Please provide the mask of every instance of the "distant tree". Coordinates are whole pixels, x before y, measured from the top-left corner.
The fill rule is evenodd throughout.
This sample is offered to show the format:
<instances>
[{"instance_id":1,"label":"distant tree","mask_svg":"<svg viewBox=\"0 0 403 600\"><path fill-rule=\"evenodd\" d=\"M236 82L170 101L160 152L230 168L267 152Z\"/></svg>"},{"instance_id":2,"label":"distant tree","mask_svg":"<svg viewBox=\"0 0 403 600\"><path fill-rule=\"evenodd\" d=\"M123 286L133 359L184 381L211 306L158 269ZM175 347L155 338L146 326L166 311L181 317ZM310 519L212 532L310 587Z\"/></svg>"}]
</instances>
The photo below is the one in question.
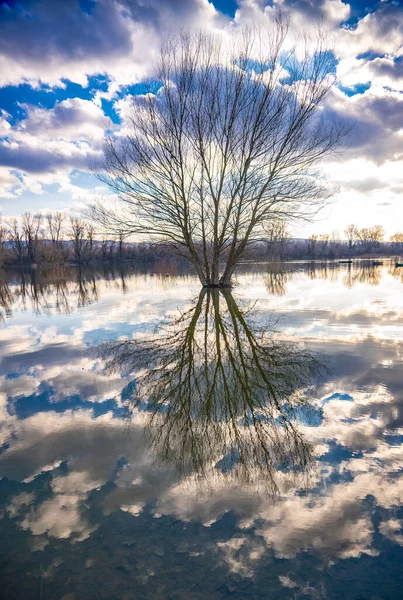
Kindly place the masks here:
<instances>
[{"instance_id":1,"label":"distant tree","mask_svg":"<svg viewBox=\"0 0 403 600\"><path fill-rule=\"evenodd\" d=\"M43 218L41 214L39 213L33 215L27 211L23 216L22 225L24 240L26 245L27 257L31 263L36 263L38 258L39 241L43 233L42 228Z\"/></svg>"},{"instance_id":2,"label":"distant tree","mask_svg":"<svg viewBox=\"0 0 403 600\"><path fill-rule=\"evenodd\" d=\"M333 230L330 235L330 246L328 254L328 258L332 259L339 255L340 249L340 235L338 231L337 230Z\"/></svg>"},{"instance_id":3,"label":"distant tree","mask_svg":"<svg viewBox=\"0 0 403 600\"><path fill-rule=\"evenodd\" d=\"M24 262L25 258L26 244L25 246L23 234L19 222L15 217L8 222L8 235L11 246L14 254L18 263L22 264Z\"/></svg>"},{"instance_id":4,"label":"distant tree","mask_svg":"<svg viewBox=\"0 0 403 600\"><path fill-rule=\"evenodd\" d=\"M115 252L115 240L111 240L109 243L109 254L108 258L111 262L114 258Z\"/></svg>"},{"instance_id":5,"label":"distant tree","mask_svg":"<svg viewBox=\"0 0 403 600\"><path fill-rule=\"evenodd\" d=\"M273 219L265 228L266 239L268 244L268 249L270 258L275 259L280 259L284 255L287 244L290 238L286 222L282 219Z\"/></svg>"},{"instance_id":6,"label":"distant tree","mask_svg":"<svg viewBox=\"0 0 403 600\"><path fill-rule=\"evenodd\" d=\"M124 245L123 247L124 240L124 237L121 231L118 236L118 254L119 260L122 260L123 258Z\"/></svg>"},{"instance_id":7,"label":"distant tree","mask_svg":"<svg viewBox=\"0 0 403 600\"><path fill-rule=\"evenodd\" d=\"M317 249L318 237L318 235L314 234L313 234L308 238L307 243L307 253L310 258L315 258Z\"/></svg>"},{"instance_id":8,"label":"distant tree","mask_svg":"<svg viewBox=\"0 0 403 600\"><path fill-rule=\"evenodd\" d=\"M379 247L380 243L384 240L385 234L383 227L380 225L376 225L369 228L368 237L370 243L377 247Z\"/></svg>"},{"instance_id":9,"label":"distant tree","mask_svg":"<svg viewBox=\"0 0 403 600\"><path fill-rule=\"evenodd\" d=\"M100 250L101 252L101 257L103 261L106 261L108 258L109 245L109 241L106 239L102 239L104 240L101 240Z\"/></svg>"},{"instance_id":10,"label":"distant tree","mask_svg":"<svg viewBox=\"0 0 403 600\"><path fill-rule=\"evenodd\" d=\"M348 248L350 254L352 250L354 246L354 245L358 238L358 229L356 225L354 224L350 224L352 225L348 225L344 231L344 233L347 239L348 243Z\"/></svg>"},{"instance_id":11,"label":"distant tree","mask_svg":"<svg viewBox=\"0 0 403 600\"><path fill-rule=\"evenodd\" d=\"M328 234L322 234L318 236L319 246L319 253L322 257L326 257L329 243L330 239L330 235Z\"/></svg>"},{"instance_id":12,"label":"distant tree","mask_svg":"<svg viewBox=\"0 0 403 600\"><path fill-rule=\"evenodd\" d=\"M94 256L94 252L95 248L94 247L95 229L94 225L91 223L86 223L85 227L86 241L87 241L86 246L86 256L87 260L91 260Z\"/></svg>"},{"instance_id":13,"label":"distant tree","mask_svg":"<svg viewBox=\"0 0 403 600\"><path fill-rule=\"evenodd\" d=\"M326 193L317 165L335 149L345 132L338 122L327 120L320 108L335 82L332 73L334 60L322 31L318 28L315 40L305 35L295 47L288 46L288 23L279 15L270 32L253 31L231 34L227 44L217 35L183 33L179 39L171 39L162 45L157 70L146 94L134 97L131 115L125 124L127 135L111 137L106 141L103 164L99 168L99 176L117 195L117 205L97 202L90 209L91 217L110 234L138 235L156 240L169 241L176 250L192 262L203 286L227 286L239 261L250 243L263 237L265 225L276 219L308 219L323 202Z\"/></svg>"},{"instance_id":14,"label":"distant tree","mask_svg":"<svg viewBox=\"0 0 403 600\"><path fill-rule=\"evenodd\" d=\"M7 228L4 223L0 219L0 266L3 266L6 253L7 232Z\"/></svg>"},{"instance_id":15,"label":"distant tree","mask_svg":"<svg viewBox=\"0 0 403 600\"><path fill-rule=\"evenodd\" d=\"M402 252L403 248L403 232L398 232L394 234L390 237L390 239L391 247L393 252Z\"/></svg>"},{"instance_id":16,"label":"distant tree","mask_svg":"<svg viewBox=\"0 0 403 600\"><path fill-rule=\"evenodd\" d=\"M70 229L69 234L73 243L73 247L74 257L77 262L80 263L83 261L86 242L85 239L86 226L85 222L81 219L77 218L70 218Z\"/></svg>"},{"instance_id":17,"label":"distant tree","mask_svg":"<svg viewBox=\"0 0 403 600\"><path fill-rule=\"evenodd\" d=\"M369 251L375 248L379 248L380 244L384 238L384 231L383 227L379 225L376 225L371 227L358 229L357 232L357 236L359 240L362 247L367 251Z\"/></svg>"},{"instance_id":18,"label":"distant tree","mask_svg":"<svg viewBox=\"0 0 403 600\"><path fill-rule=\"evenodd\" d=\"M47 229L48 234L53 246L59 246L63 241L63 226L65 219L65 215L59 211L55 213L49 213L46 215Z\"/></svg>"},{"instance_id":19,"label":"distant tree","mask_svg":"<svg viewBox=\"0 0 403 600\"><path fill-rule=\"evenodd\" d=\"M65 215L59 211L55 213L47 213L45 217L46 225L46 229L45 236L50 243L45 250L47 262L63 262L66 257L65 249L63 244L64 238L64 229Z\"/></svg>"}]
</instances>

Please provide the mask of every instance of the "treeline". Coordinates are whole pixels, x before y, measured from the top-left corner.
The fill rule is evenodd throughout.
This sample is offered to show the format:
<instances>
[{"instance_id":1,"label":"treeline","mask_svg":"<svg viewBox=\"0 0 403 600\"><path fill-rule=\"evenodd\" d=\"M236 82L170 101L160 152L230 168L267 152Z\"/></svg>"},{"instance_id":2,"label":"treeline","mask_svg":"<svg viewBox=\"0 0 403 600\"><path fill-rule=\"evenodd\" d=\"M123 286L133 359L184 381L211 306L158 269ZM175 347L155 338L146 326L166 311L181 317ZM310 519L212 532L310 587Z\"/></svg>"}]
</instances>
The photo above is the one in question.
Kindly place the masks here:
<instances>
[{"instance_id":1,"label":"treeline","mask_svg":"<svg viewBox=\"0 0 403 600\"><path fill-rule=\"evenodd\" d=\"M372 256L397 256L403 254L403 232L397 232L387 240L382 226L376 225L372 227L360 228L352 223L343 231L345 239L341 239L339 232L333 232L329 234L313 235L306 239L293 239L289 234L285 225L275 223L267 231L267 238L255 243L250 249L247 256L248 260L322 260L342 258L350 258Z\"/></svg>"},{"instance_id":2,"label":"treeline","mask_svg":"<svg viewBox=\"0 0 403 600\"><path fill-rule=\"evenodd\" d=\"M73 217L67 218L62 212L45 214L38 214L25 213L21 219L2 219L0 223L0 266L15 266L73 264L85 265L90 263L132 261L136 260L157 262L163 259L174 259L174 252L161 245L153 245L145 243L129 243L121 236L116 239L109 239L100 235L92 223L80 218Z\"/></svg>"},{"instance_id":3,"label":"treeline","mask_svg":"<svg viewBox=\"0 0 403 600\"><path fill-rule=\"evenodd\" d=\"M62 212L43 214L25 213L21 219L3 219L0 223L0 266L18 266L62 264L79 264L145 261L155 263L164 260L171 262L177 260L175 249L167 244L136 243L127 241L121 236L116 239L109 239L100 235L92 223L80 218L74 217L67 218ZM371 255L403 255L403 232L396 233L386 240L383 228L379 226L360 228L355 225L348 226L344 232L344 241L336 231L330 234L312 235L307 239L292 239L284 222L275 220L265 231L265 237L251 244L245 256L246 260L307 260L361 257Z\"/></svg>"}]
</instances>

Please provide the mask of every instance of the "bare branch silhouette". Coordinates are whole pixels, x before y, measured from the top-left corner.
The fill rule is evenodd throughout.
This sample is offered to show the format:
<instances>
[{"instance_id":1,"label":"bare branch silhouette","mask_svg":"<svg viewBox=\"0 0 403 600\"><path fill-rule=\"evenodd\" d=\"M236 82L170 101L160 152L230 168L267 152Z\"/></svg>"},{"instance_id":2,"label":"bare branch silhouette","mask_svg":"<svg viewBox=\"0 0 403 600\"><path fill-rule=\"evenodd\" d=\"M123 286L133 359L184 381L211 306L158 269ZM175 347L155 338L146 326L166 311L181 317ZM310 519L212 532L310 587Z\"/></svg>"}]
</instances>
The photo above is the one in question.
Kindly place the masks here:
<instances>
[{"instance_id":1,"label":"bare branch silhouette","mask_svg":"<svg viewBox=\"0 0 403 600\"><path fill-rule=\"evenodd\" d=\"M183 475L191 474L206 480L219 469L227 477L240 479L244 482L264 486L274 493L278 488L277 478L280 472L300 476L310 467L312 459L312 448L298 429L295 418L298 411L313 411L305 390L322 369L317 359L307 351L253 324L249 315L240 309L229 291L203 290L192 308L164 328L161 335L105 344L99 350L106 362L106 370L134 374L132 404L149 413L148 429L153 447L160 459L174 464Z\"/></svg>"},{"instance_id":2,"label":"bare branch silhouette","mask_svg":"<svg viewBox=\"0 0 403 600\"><path fill-rule=\"evenodd\" d=\"M133 99L132 111L126 125L128 134L107 138L103 160L97 176L112 189L118 199L115 206L98 201L89 208L89 215L105 230L115 235L136 235L170 243L178 253L191 261L203 285L207 287L229 286L236 266L248 247L262 235L270 222L310 218L322 205L327 193L317 165L336 148L345 132L340 123L324 119L319 110L334 83L332 53L328 51L324 34L318 29L316 40L303 38L296 47L287 50L288 23L280 16L269 32L250 30L232 36L227 46L218 36L201 33L194 35L183 33L179 38L166 41L161 48L158 67L147 93Z\"/></svg>"}]
</instances>

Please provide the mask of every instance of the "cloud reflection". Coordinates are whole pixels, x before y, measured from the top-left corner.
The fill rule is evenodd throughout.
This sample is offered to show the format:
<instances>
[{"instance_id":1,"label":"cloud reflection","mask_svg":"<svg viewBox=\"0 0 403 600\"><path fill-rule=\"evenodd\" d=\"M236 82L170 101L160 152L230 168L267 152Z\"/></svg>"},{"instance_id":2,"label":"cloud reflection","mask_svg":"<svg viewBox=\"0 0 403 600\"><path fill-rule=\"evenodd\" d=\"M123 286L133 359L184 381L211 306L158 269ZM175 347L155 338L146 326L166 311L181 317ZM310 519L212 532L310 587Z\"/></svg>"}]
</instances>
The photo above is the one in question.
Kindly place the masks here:
<instances>
[{"instance_id":1,"label":"cloud reflection","mask_svg":"<svg viewBox=\"0 0 403 600\"><path fill-rule=\"evenodd\" d=\"M403 495L403 436L401 374L403 349L398 322L402 312L400 280L382 267L380 285L356 281L353 295L343 285L344 270L338 267L319 278L301 270L289 277L282 296L267 295L264 273L238 275L243 285L236 291L243 301L221 293L204 294L189 306L189 282L177 278L165 287L152 278L128 277L125 296L116 288L113 276L96 275L97 299L78 308L75 278L66 283L72 309L68 315L43 319L27 301L27 313L21 313L15 284L8 284L16 304L0 338L4 355L0 375L0 400L4 402L0 470L5 497L4 524L12 522L48 568L47 550L56 544L64 558L70 541L79 542L81 550L96 555L101 538L110 527L109 546L119 555L121 539L112 525L123 518L127 532L142 523L158 549L158 534L170 522L182 533L173 542L175 564L197 552L202 565L207 565L207 553L214 553L215 564L237 583L246 577L251 590L276 590L278 597L328 597L340 575L361 567L374 573L374 592L382 596L376 565L393 571L393 564L383 562L403 551L401 530ZM325 356L329 372L304 395L316 371L314 355ZM44 302L53 309L54 288L43 283ZM103 360L87 345L98 344L100 339L116 340L102 345ZM293 342L272 330L284 327L280 315L287 312L284 330L293 335ZM152 552L144 559L152 572L155 560L167 562ZM190 532L197 527L199 545L188 543ZM273 392L258 369L269 370ZM49 567L55 578L66 567ZM259 299L258 305L248 311L251 299ZM362 592L352 584L352 598ZM83 570L82 578L90 578L90 569ZM109 363L110 372L104 372L104 359ZM270 572L280 588L267 578ZM159 543L170 548L166 537ZM162 329L154 327L163 318Z\"/></svg>"},{"instance_id":2,"label":"cloud reflection","mask_svg":"<svg viewBox=\"0 0 403 600\"><path fill-rule=\"evenodd\" d=\"M178 318L166 324L158 335L107 344L101 348L101 355L107 360L106 372L137 373L132 385L132 406L149 413L148 429L154 451L166 463L174 466L184 476L194 473L203 478L215 471L237 480L244 485L253 482L274 492L278 490L277 473L304 473L312 462L312 449L300 433L296 424L296 417L303 414L308 419L313 411L306 388L321 371L320 363L308 352L301 347L281 339L268 327L256 326L246 311L241 309L230 292L202 290L195 304Z\"/></svg>"}]
</instances>

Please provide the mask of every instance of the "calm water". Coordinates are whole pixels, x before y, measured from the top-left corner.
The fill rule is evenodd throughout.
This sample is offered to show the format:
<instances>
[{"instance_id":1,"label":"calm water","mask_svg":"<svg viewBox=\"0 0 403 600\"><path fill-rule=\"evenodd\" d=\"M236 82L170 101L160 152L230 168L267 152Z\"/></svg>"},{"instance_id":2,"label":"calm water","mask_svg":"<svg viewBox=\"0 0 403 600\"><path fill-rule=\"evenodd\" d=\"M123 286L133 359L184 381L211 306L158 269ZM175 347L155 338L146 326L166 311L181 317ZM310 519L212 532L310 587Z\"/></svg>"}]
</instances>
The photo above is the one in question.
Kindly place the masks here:
<instances>
[{"instance_id":1,"label":"calm water","mask_svg":"<svg viewBox=\"0 0 403 600\"><path fill-rule=\"evenodd\" d=\"M385 260L380 266L368 263L315 265L290 264L269 268L264 264L240 268L233 293L202 293L193 276L176 274L165 264L156 272L63 270L27 274L11 273L0 275L0 395L1 399L0 482L0 597L11 599L287 599L403 599L403 271Z\"/></svg>"}]
</instances>

